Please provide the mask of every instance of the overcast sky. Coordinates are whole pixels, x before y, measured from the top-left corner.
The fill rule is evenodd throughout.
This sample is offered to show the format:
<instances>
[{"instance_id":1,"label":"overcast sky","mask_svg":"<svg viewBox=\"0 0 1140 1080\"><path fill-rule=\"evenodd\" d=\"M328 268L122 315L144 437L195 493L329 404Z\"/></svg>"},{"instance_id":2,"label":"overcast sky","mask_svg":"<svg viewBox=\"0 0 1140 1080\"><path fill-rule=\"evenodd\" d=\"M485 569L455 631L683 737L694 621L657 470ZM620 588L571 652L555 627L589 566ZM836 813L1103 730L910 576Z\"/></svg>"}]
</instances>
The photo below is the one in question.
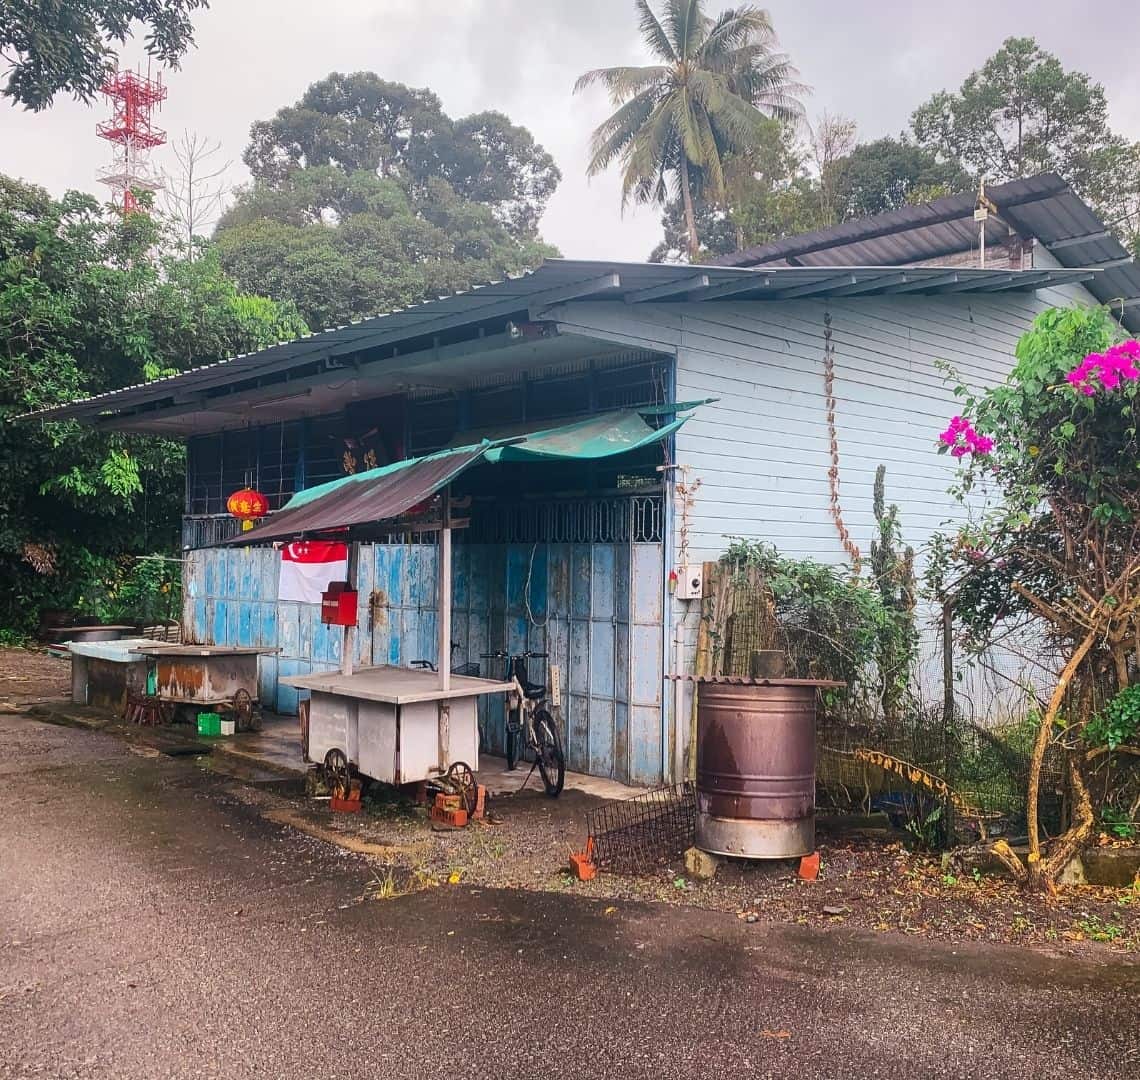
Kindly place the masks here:
<instances>
[{"instance_id":1,"label":"overcast sky","mask_svg":"<svg viewBox=\"0 0 1140 1080\"><path fill-rule=\"evenodd\" d=\"M542 222L543 236L572 257L643 260L660 236L658 213L644 208L621 214L618 180L613 174L587 181L584 174L589 132L607 113L602 92L571 97L574 78L590 67L643 62L632 0L320 0L212 0L211 10L195 15L197 47L167 79L171 94L159 121L174 136L187 129L221 140L236 183L245 175L240 159L250 124L297 100L307 86L332 71L373 70L386 79L433 88L452 117L494 108L529 128L555 157L565 177ZM1011 34L1032 34L1069 68L1085 71L1106 85L1114 128L1140 140L1140 69L1122 44L1140 41L1140 5L1133 0L1112 0L1088 7L1061 0L959 0L951 5L879 0L856 3L822 0L773 0L768 6L782 44L814 91L807 103L812 118L823 110L853 117L864 140L900 131L913 108L936 90L955 87ZM94 173L109 160L109 147L93 133L105 111L59 98L52 110L36 115L0 103L0 171L42 184L57 195L69 187L102 192ZM135 43L122 54L129 64L144 54ZM157 150L154 163L169 161L169 150ZM728 6L712 0L710 11Z\"/></svg>"}]
</instances>

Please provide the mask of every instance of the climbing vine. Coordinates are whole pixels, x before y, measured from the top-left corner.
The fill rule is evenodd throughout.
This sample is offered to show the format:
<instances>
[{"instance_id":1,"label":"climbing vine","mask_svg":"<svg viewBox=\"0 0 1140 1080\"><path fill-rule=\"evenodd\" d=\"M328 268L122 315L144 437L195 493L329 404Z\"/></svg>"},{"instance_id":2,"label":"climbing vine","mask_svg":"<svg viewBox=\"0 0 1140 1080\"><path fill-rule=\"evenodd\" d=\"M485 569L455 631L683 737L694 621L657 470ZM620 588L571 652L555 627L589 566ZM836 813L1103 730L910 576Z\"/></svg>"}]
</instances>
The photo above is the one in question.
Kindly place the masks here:
<instances>
[{"instance_id":1,"label":"climbing vine","mask_svg":"<svg viewBox=\"0 0 1140 1080\"><path fill-rule=\"evenodd\" d=\"M836 420L836 402L834 390L835 374L835 357L831 315L828 311L824 317L824 378L826 417L829 441L829 466L828 473L829 495L829 512L837 529L842 546L850 558L856 576L861 572L862 555L845 524L840 497L840 459Z\"/></svg>"}]
</instances>

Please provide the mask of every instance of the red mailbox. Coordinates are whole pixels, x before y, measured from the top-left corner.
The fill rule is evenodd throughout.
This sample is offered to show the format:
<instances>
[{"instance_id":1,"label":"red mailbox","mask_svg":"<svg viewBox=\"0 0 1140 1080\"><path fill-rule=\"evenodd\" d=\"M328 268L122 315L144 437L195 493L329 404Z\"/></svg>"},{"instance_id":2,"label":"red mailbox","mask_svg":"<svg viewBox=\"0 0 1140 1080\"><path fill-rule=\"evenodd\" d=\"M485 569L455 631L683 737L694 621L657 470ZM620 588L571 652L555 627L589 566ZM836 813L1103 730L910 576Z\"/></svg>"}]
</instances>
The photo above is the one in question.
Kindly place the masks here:
<instances>
[{"instance_id":1,"label":"red mailbox","mask_svg":"<svg viewBox=\"0 0 1140 1080\"><path fill-rule=\"evenodd\" d=\"M345 626L357 626L357 591L349 589L347 582L331 582L327 591L322 594L321 613L321 621L326 624Z\"/></svg>"}]
</instances>

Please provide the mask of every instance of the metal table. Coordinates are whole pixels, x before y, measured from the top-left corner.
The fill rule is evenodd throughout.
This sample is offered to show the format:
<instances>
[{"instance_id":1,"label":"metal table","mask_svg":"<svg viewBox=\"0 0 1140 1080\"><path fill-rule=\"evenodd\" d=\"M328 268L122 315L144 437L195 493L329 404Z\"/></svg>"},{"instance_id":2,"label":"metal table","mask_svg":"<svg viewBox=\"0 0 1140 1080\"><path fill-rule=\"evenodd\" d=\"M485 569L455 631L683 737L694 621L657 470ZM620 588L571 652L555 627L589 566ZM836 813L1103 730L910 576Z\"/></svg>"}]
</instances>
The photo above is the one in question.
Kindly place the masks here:
<instances>
[{"instance_id":1,"label":"metal table","mask_svg":"<svg viewBox=\"0 0 1140 1080\"><path fill-rule=\"evenodd\" d=\"M477 698L484 694L507 694L515 688L513 683L451 674L448 688L441 687L438 673L424 670L386 666L362 669L348 675L339 672L281 678L282 683L310 692L306 759L330 764L330 757L340 752L358 773L391 784L418 782L440 776L458 761L478 770Z\"/></svg>"},{"instance_id":2,"label":"metal table","mask_svg":"<svg viewBox=\"0 0 1140 1080\"><path fill-rule=\"evenodd\" d=\"M260 655L278 652L276 648L239 646L176 644L148 641L143 644L134 644L132 650L147 663L146 693L165 705L197 707L203 709L222 707L233 712L240 731L254 725L253 706L258 703L258 659Z\"/></svg>"},{"instance_id":3,"label":"metal table","mask_svg":"<svg viewBox=\"0 0 1140 1080\"><path fill-rule=\"evenodd\" d=\"M95 706L114 710L121 713L125 710L128 698L146 691L148 665L146 659L134 651L137 647L155 644L149 639L121 639L110 641L75 641L67 643L72 665L72 700L75 704Z\"/></svg>"}]
</instances>

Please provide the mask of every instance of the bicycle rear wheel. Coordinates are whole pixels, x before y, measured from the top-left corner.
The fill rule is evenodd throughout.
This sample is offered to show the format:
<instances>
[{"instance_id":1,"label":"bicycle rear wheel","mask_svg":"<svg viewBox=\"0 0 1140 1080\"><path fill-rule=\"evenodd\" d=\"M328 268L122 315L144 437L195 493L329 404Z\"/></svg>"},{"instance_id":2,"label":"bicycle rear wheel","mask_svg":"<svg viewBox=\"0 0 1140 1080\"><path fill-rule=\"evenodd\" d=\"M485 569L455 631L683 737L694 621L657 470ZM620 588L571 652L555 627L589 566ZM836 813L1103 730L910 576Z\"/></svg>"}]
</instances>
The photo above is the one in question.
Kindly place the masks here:
<instances>
[{"instance_id":1,"label":"bicycle rear wheel","mask_svg":"<svg viewBox=\"0 0 1140 1080\"><path fill-rule=\"evenodd\" d=\"M538 748L537 765L543 781L546 793L550 798L556 798L563 789L565 777L565 760L557 728L553 718L545 708L536 711L534 718L534 732Z\"/></svg>"}]
</instances>

